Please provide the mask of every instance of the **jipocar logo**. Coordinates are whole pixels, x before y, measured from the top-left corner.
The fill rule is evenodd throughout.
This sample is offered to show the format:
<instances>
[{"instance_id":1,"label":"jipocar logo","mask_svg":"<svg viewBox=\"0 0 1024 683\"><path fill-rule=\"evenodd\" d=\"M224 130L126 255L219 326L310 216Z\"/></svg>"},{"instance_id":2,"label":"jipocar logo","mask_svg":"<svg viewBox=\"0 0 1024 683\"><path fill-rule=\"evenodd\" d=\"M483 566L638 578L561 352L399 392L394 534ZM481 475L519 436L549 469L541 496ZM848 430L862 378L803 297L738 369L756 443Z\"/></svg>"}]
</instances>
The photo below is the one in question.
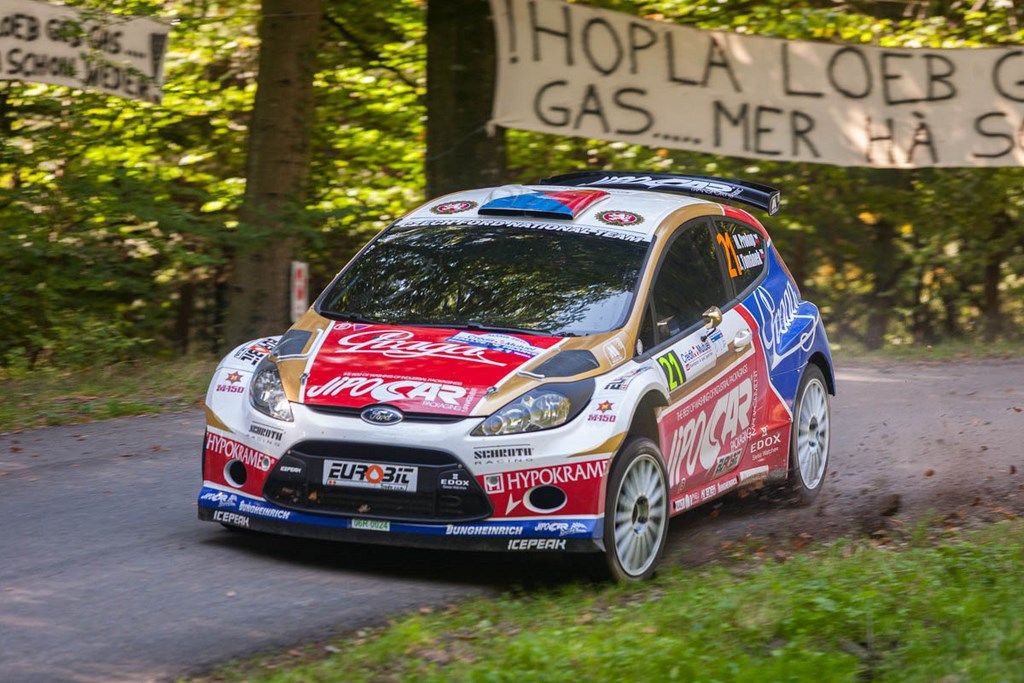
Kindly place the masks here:
<instances>
[{"instance_id":1,"label":"jipocar logo","mask_svg":"<svg viewBox=\"0 0 1024 683\"><path fill-rule=\"evenodd\" d=\"M378 377L336 377L323 384L311 386L306 390L306 396L314 398L321 396L337 396L341 394L356 397L367 395L381 403L399 400L416 400L426 405L444 405L460 408L460 400L466 396L468 390L459 386L433 382L410 380L389 381Z\"/></svg>"},{"instance_id":2,"label":"jipocar logo","mask_svg":"<svg viewBox=\"0 0 1024 683\"><path fill-rule=\"evenodd\" d=\"M448 215L468 211L477 207L477 203L473 201L464 200L462 201L454 201L442 203L434 206L430 209L432 213L443 215Z\"/></svg>"},{"instance_id":3,"label":"jipocar logo","mask_svg":"<svg viewBox=\"0 0 1024 683\"><path fill-rule=\"evenodd\" d=\"M619 210L601 212L596 215L597 220L605 224L619 226L629 226L638 225L644 221L643 217L638 214L629 211Z\"/></svg>"}]
</instances>

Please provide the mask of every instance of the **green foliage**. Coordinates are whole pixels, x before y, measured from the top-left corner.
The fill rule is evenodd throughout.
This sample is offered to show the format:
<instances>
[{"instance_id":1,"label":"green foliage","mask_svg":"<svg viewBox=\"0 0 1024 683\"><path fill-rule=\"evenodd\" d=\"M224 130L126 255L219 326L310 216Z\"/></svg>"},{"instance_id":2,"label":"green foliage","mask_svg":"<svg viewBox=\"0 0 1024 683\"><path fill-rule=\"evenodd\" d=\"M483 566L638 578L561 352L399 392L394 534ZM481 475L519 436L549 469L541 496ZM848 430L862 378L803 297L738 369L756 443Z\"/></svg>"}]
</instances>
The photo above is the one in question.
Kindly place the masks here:
<instances>
[{"instance_id":1,"label":"green foliage","mask_svg":"<svg viewBox=\"0 0 1024 683\"><path fill-rule=\"evenodd\" d=\"M582 584L470 602L435 615L405 617L372 634L363 633L332 643L335 654L312 662L272 670L260 661L225 666L214 675L214 680L285 681L633 681L852 681L1021 680L1020 653L1024 648L1024 599L1017 583L1024 556L1024 524L1014 522L994 525L959 542L895 552L848 541L781 563L759 564L749 559L732 568L676 569L646 586L597 586Z\"/></svg>"},{"instance_id":2,"label":"green foliage","mask_svg":"<svg viewBox=\"0 0 1024 683\"><path fill-rule=\"evenodd\" d=\"M229 258L239 238L238 211L244 189L247 125L255 91L258 0L129 0L114 3L85 0L74 4L110 11L175 18L167 61L164 103L156 106L36 84L0 83L0 300L0 365L77 362L68 347L78 324L89 329L90 347L111 357L217 348ZM588 167L708 172L756 179L783 187L784 212L766 223L806 293L821 304L834 337L874 347L883 342L928 342L945 337L1019 338L1024 327L1024 172L1020 169L892 172L741 160L604 142L508 131L509 180L525 182L563 171ZM304 245L316 292L377 231L423 200L425 56L424 0L328 0L315 86L317 102L308 206L295 218L294 233ZM760 3L678 0L608 0L592 3L652 18L744 33L901 46L964 46L1022 42L1022 12L1009 3L768 2Z\"/></svg>"},{"instance_id":3,"label":"green foliage","mask_svg":"<svg viewBox=\"0 0 1024 683\"><path fill-rule=\"evenodd\" d=\"M12 366L0 370L0 378L7 400L0 404L0 432L37 426L75 423L131 415L162 412L197 407L205 395L216 361L199 357L177 358L170 362L126 362L114 363L91 347L74 349L83 367L70 370L47 367Z\"/></svg>"}]
</instances>

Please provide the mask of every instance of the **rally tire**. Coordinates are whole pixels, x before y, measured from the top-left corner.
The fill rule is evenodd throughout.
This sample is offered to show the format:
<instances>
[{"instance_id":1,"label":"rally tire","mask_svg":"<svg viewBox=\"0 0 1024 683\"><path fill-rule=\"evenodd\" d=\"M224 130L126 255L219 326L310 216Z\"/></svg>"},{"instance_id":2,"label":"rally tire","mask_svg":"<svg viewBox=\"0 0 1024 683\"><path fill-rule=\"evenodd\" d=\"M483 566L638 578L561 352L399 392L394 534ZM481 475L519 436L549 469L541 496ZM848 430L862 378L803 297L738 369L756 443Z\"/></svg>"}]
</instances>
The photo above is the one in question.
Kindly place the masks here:
<instances>
[{"instance_id":1,"label":"rally tire","mask_svg":"<svg viewBox=\"0 0 1024 683\"><path fill-rule=\"evenodd\" d=\"M786 488L793 503L799 506L811 505L821 493L827 472L830 446L831 419L829 396L824 375L818 365L808 364L801 379L794 404L793 422L791 428L789 467Z\"/></svg>"},{"instance_id":2,"label":"rally tire","mask_svg":"<svg viewBox=\"0 0 1024 683\"><path fill-rule=\"evenodd\" d=\"M657 445L649 438L633 437L624 444L613 464L607 485L603 536L607 569L612 579L619 582L642 581L652 577L665 548L669 523L668 486L662 455Z\"/></svg>"}]
</instances>

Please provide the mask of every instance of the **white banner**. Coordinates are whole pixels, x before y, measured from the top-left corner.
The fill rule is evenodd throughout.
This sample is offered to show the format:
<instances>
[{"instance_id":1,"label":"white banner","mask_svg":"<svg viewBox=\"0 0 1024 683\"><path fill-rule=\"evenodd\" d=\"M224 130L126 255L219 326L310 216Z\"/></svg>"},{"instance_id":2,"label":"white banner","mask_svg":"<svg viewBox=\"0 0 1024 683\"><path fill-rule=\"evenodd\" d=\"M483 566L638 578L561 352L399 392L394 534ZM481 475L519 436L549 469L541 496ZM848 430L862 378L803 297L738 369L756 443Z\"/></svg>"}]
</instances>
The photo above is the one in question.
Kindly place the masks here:
<instances>
[{"instance_id":1,"label":"white banner","mask_svg":"<svg viewBox=\"0 0 1024 683\"><path fill-rule=\"evenodd\" d=\"M555 0L490 0L495 22L498 72L492 123L505 127L758 159L803 161L838 165L905 168L936 166L1014 166L1024 164L1024 49L895 49L848 44L786 40L701 30Z\"/></svg>"},{"instance_id":2,"label":"white banner","mask_svg":"<svg viewBox=\"0 0 1024 683\"><path fill-rule=\"evenodd\" d=\"M115 15L32 0L0 0L0 79L38 82L104 92L111 95L157 103L161 100L162 71L169 27L155 20Z\"/></svg>"}]
</instances>

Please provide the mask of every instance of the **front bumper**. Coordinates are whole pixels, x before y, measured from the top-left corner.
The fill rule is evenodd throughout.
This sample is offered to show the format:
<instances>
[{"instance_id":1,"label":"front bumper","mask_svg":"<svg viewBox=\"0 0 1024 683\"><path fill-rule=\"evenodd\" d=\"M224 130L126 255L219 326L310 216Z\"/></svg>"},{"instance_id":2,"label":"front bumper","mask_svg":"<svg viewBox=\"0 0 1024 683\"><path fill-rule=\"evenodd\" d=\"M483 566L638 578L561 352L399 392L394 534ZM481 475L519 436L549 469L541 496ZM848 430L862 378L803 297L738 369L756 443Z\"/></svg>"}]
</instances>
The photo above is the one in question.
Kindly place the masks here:
<instances>
[{"instance_id":1,"label":"front bumper","mask_svg":"<svg viewBox=\"0 0 1024 683\"><path fill-rule=\"evenodd\" d=\"M199 520L211 521L255 531L318 539L436 549L509 552L550 551L584 553L603 551L602 518L556 518L491 520L463 523L441 524L425 524L353 517L329 516L282 508L263 500L221 487L215 488L207 485L201 489L198 502Z\"/></svg>"}]
</instances>

